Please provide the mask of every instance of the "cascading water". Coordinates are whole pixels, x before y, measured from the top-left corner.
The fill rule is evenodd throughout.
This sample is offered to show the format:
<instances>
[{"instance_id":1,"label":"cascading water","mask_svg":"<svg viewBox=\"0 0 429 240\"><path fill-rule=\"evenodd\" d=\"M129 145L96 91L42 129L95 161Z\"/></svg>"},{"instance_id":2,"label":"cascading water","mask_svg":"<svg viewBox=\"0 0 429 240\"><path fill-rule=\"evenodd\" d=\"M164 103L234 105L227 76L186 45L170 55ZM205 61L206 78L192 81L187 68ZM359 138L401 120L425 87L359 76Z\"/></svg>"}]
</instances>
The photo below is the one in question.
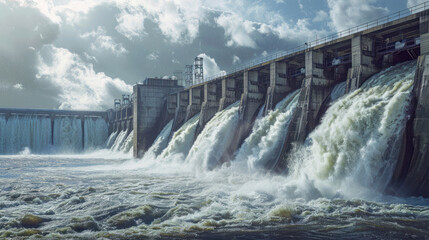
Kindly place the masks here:
<instances>
[{"instance_id":1,"label":"cascading water","mask_svg":"<svg viewBox=\"0 0 429 240\"><path fill-rule=\"evenodd\" d=\"M113 145L114 144L117 137L119 133L119 131L114 131L116 132L112 132L110 136L108 138L105 143L105 148L107 149L111 149Z\"/></svg>"},{"instance_id":2,"label":"cascading water","mask_svg":"<svg viewBox=\"0 0 429 240\"><path fill-rule=\"evenodd\" d=\"M343 96L345 93L346 82L342 82L342 83L337 84L332 91L330 97L331 102L336 100Z\"/></svg>"},{"instance_id":3,"label":"cascading water","mask_svg":"<svg viewBox=\"0 0 429 240\"><path fill-rule=\"evenodd\" d=\"M123 145L129 134L130 133L126 130L122 130L124 131L118 132L120 133L116 135L118 136L116 137L114 142L110 149L111 150L115 152L120 151L120 150Z\"/></svg>"},{"instance_id":4,"label":"cascading water","mask_svg":"<svg viewBox=\"0 0 429 240\"><path fill-rule=\"evenodd\" d=\"M108 126L105 120L101 118L86 118L84 124L84 140L85 150L90 150L102 147L106 140L108 133Z\"/></svg>"},{"instance_id":5,"label":"cascading water","mask_svg":"<svg viewBox=\"0 0 429 240\"><path fill-rule=\"evenodd\" d=\"M54 119L54 131L53 144L58 152L76 152L81 151L83 147L82 140L82 128L81 119L74 117L58 117Z\"/></svg>"},{"instance_id":6,"label":"cascading water","mask_svg":"<svg viewBox=\"0 0 429 240\"><path fill-rule=\"evenodd\" d=\"M2 147L0 147L0 153L12 154L20 152L26 148L30 148L34 152L38 153L47 151L50 146L52 141L51 136L51 122L50 118L39 116L10 116L7 121L3 116L0 122L0 128L1 139Z\"/></svg>"},{"instance_id":7,"label":"cascading water","mask_svg":"<svg viewBox=\"0 0 429 240\"><path fill-rule=\"evenodd\" d=\"M1 115L0 116L0 154L5 153L6 153L6 148L5 150L7 140L6 137L6 120L5 116Z\"/></svg>"},{"instance_id":8,"label":"cascading water","mask_svg":"<svg viewBox=\"0 0 429 240\"><path fill-rule=\"evenodd\" d=\"M119 151L125 153L129 153L131 149L133 146L133 134L134 136L133 130L131 130L128 135L120 146L119 149Z\"/></svg>"},{"instance_id":9,"label":"cascading water","mask_svg":"<svg viewBox=\"0 0 429 240\"><path fill-rule=\"evenodd\" d=\"M95 154L71 155L15 155L0 156L0 239L158 239L282 239L287 238L310 239L425 239L429 234L429 201L422 198L402 198L383 195L363 198L352 195L352 200L344 193L344 189L358 191L353 182L359 183L366 178L372 178L375 174L362 166L375 166L376 175L390 175L376 170L385 165L384 157L393 154L386 145L386 141L394 148L396 136L403 123L403 114L411 84L407 79L412 70L401 65L387 70L365 83L361 89L340 98L332 103L321 124L310 136L309 144L298 150L291 160L289 175L276 175L266 172L240 171L232 161L230 168L225 165L212 171L192 171L193 165L197 170L210 168L211 160L204 155L203 150L214 153L222 151L228 143L217 137L232 133L237 105L220 113L205 126L213 131L213 136L203 133L192 147L198 116L190 120L175 133L166 149L156 157L145 154L143 159L131 159L106 151ZM265 133L260 133L262 139L282 134L273 130L287 109L292 107L295 97L289 96L290 102L287 107L281 103L254 127L254 133L269 119L274 120L274 114L278 110L275 120ZM159 152L168 137L171 123L165 126L149 152ZM259 149L258 144L248 140L249 154L241 160L246 166L250 156ZM110 142L115 141L124 143L131 134L116 132L110 138ZM191 147L194 153L184 161ZM253 165L256 169L261 165L257 160Z\"/></svg>"},{"instance_id":10,"label":"cascading water","mask_svg":"<svg viewBox=\"0 0 429 240\"><path fill-rule=\"evenodd\" d=\"M203 170L210 170L217 166L225 148L228 146L233 137L234 131L239 121L239 102L236 102L224 110L215 114L215 115L206 125L195 141L186 159L186 162L196 169Z\"/></svg>"},{"instance_id":11,"label":"cascading water","mask_svg":"<svg viewBox=\"0 0 429 240\"><path fill-rule=\"evenodd\" d=\"M192 146L196 129L199 119L199 113L198 113L179 128L173 135L167 146L158 157L160 159L164 161L183 161L186 157L189 151Z\"/></svg>"},{"instance_id":12,"label":"cascading water","mask_svg":"<svg viewBox=\"0 0 429 240\"><path fill-rule=\"evenodd\" d=\"M170 122L166 124L160 133L157 137L152 145L148 150L143 157L145 159L153 159L157 157L166 147L168 143L168 138L172 128L173 123L172 119Z\"/></svg>"},{"instance_id":13,"label":"cascading water","mask_svg":"<svg viewBox=\"0 0 429 240\"><path fill-rule=\"evenodd\" d=\"M298 99L300 90L298 90L290 94L277 104L274 110L268 112L268 113L265 117L261 117L256 120L251 133L246 139L238 151L233 164L238 165L246 164L249 170L255 170L264 169L268 162L277 157L284 138L287 132L290 121Z\"/></svg>"},{"instance_id":14,"label":"cascading water","mask_svg":"<svg viewBox=\"0 0 429 240\"><path fill-rule=\"evenodd\" d=\"M401 133L405 127L406 115L406 110L409 103L415 69L415 62L408 62L386 69L370 78L357 90L341 98L328 109L321 123L309 136L310 145L299 149L288 161L293 162L291 176L295 178L304 177L314 182L323 195L332 196L338 193L353 195L360 191L362 187L382 191L390 179L392 172L392 168L396 162L401 137Z\"/></svg>"},{"instance_id":15,"label":"cascading water","mask_svg":"<svg viewBox=\"0 0 429 240\"><path fill-rule=\"evenodd\" d=\"M5 116L0 116L0 154L15 154L24 151L38 154L55 153L74 153L97 148L102 147L107 137L108 127L106 121L100 118L95 119L87 118L84 121L84 131L82 132L82 122L80 118L61 116L55 117L52 122L51 117L34 115L13 115L6 120ZM85 147L82 146L82 140L84 141ZM82 139L82 134L84 135L84 139Z\"/></svg>"}]
</instances>

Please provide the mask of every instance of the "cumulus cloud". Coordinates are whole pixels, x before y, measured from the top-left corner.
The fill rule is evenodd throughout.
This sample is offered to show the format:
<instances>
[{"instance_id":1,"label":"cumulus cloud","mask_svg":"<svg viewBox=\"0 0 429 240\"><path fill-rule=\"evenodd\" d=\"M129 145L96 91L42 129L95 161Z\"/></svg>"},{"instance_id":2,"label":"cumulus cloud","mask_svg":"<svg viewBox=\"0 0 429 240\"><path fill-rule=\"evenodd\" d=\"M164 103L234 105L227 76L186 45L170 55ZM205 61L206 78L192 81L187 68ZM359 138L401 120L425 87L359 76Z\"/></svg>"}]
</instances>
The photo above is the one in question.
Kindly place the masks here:
<instances>
[{"instance_id":1,"label":"cumulus cloud","mask_svg":"<svg viewBox=\"0 0 429 240\"><path fill-rule=\"evenodd\" d=\"M216 21L219 26L223 27L225 31L225 35L228 39L227 46L234 46L245 47L256 48L256 44L250 35L250 33L254 30L252 22L245 20L241 19L238 15L234 14L224 13L218 17Z\"/></svg>"},{"instance_id":2,"label":"cumulus cloud","mask_svg":"<svg viewBox=\"0 0 429 240\"><path fill-rule=\"evenodd\" d=\"M233 58L233 64L240 63L241 61L241 60L238 56L234 55Z\"/></svg>"},{"instance_id":3,"label":"cumulus cloud","mask_svg":"<svg viewBox=\"0 0 429 240\"><path fill-rule=\"evenodd\" d=\"M99 26L96 31L93 31L85 33L81 35L81 38L86 39L92 40L91 47L92 50L99 51L109 51L115 54L116 55L121 55L127 53L127 51L123 46L121 43L116 43L111 36L106 35L106 31L103 27Z\"/></svg>"},{"instance_id":4,"label":"cumulus cloud","mask_svg":"<svg viewBox=\"0 0 429 240\"><path fill-rule=\"evenodd\" d=\"M52 43L57 37L59 33L59 27L48 18L36 9L28 7L19 7L16 2L9 1L4 3L0 3L0 15L2 20L0 22L0 30L1 34L0 41L0 90L5 90L0 92L0 104L6 107L34 107L51 106L52 99L48 96L52 93L50 86L41 86L34 82L34 76L37 72L36 66L37 60L37 52L46 44ZM8 91L10 90L20 90L18 91ZM20 89L20 83L23 89Z\"/></svg>"},{"instance_id":5,"label":"cumulus cloud","mask_svg":"<svg viewBox=\"0 0 429 240\"><path fill-rule=\"evenodd\" d=\"M24 88L20 91L5 91L0 94L0 103L5 106L44 107L81 108L103 106L110 107L112 99L121 95L124 89L113 84L115 79L120 79L129 84L133 84L147 77L171 75L174 70L184 70L186 64L191 64L196 55L204 53L205 77L219 73L223 69L232 68L231 63L238 64L260 56L264 50L266 55L273 52L288 49L315 37L323 35L324 31L316 28L314 19L306 18L291 18L279 11L278 6L287 6L288 1L277 0L281 5L274 2L260 1L253 5L246 0L220 0L216 1L200 0L162 0L158 1L146 0L121 1L115 0L18 0L12 1L0 0L0 16L6 20L0 22L0 30L3 34L0 40L0 73L3 81L0 88L13 90L15 84L22 84ZM87 76L97 79L104 79L100 86L109 85L115 94L99 95ZM71 96L83 95L83 103ZM6 14L1 4L11 6ZM80 83L84 94L79 94ZM60 83L58 79L64 80L63 88ZM299 8L295 2L294 7L300 12ZM17 97L12 96L7 92L13 92ZM94 104L90 104L90 98L94 100Z\"/></svg>"},{"instance_id":6,"label":"cumulus cloud","mask_svg":"<svg viewBox=\"0 0 429 240\"><path fill-rule=\"evenodd\" d=\"M13 84L13 88L17 90L23 90L24 89L22 84L18 83L14 85Z\"/></svg>"},{"instance_id":7,"label":"cumulus cloud","mask_svg":"<svg viewBox=\"0 0 429 240\"><path fill-rule=\"evenodd\" d=\"M425 2L428 0L407 0L407 7L409 8Z\"/></svg>"},{"instance_id":8,"label":"cumulus cloud","mask_svg":"<svg viewBox=\"0 0 429 240\"><path fill-rule=\"evenodd\" d=\"M321 22L326 21L329 17L328 13L322 10L320 10L315 14L317 15L313 18L313 22Z\"/></svg>"},{"instance_id":9,"label":"cumulus cloud","mask_svg":"<svg viewBox=\"0 0 429 240\"><path fill-rule=\"evenodd\" d=\"M203 68L204 78L206 79L212 76L219 74L225 74L226 72L220 69L220 68L216 62L215 59L209 56L204 53L202 53L197 56L203 58Z\"/></svg>"},{"instance_id":10,"label":"cumulus cloud","mask_svg":"<svg viewBox=\"0 0 429 240\"><path fill-rule=\"evenodd\" d=\"M377 0L328 0L328 5L330 9L329 13L331 20L333 29L337 31L341 31L372 20L388 14L388 9L386 8L378 7L373 5Z\"/></svg>"},{"instance_id":11,"label":"cumulus cloud","mask_svg":"<svg viewBox=\"0 0 429 240\"><path fill-rule=\"evenodd\" d=\"M155 51L153 52L147 56L147 60L148 59L153 61L158 59L159 57L159 52L157 51Z\"/></svg>"},{"instance_id":12,"label":"cumulus cloud","mask_svg":"<svg viewBox=\"0 0 429 240\"><path fill-rule=\"evenodd\" d=\"M60 104L60 109L85 109L100 110L110 108L114 98L124 93L132 93L132 87L120 79L107 76L102 72L98 72L94 71L93 65L85 62L77 55L64 48L59 48L49 45L44 47L43 51L39 56L39 61L37 79L42 83L46 82L53 85L60 91L57 100Z\"/></svg>"},{"instance_id":13,"label":"cumulus cloud","mask_svg":"<svg viewBox=\"0 0 429 240\"><path fill-rule=\"evenodd\" d=\"M170 41L176 43L191 43L198 35L200 22L204 17L203 12L201 9L201 1L197 0L164 0L158 1L144 0L142 1L132 1L116 2L117 5L122 11L118 18L119 23L117 30L128 38L138 37L143 33L144 27L144 20L148 17L152 22L156 23L163 34Z\"/></svg>"},{"instance_id":14,"label":"cumulus cloud","mask_svg":"<svg viewBox=\"0 0 429 240\"><path fill-rule=\"evenodd\" d=\"M144 31L144 21L146 17L143 13L143 12L136 9L130 8L132 9L123 9L122 11L116 19L118 21L118 25L116 26L116 30L130 40L132 40L136 38L140 38L145 32Z\"/></svg>"}]
</instances>

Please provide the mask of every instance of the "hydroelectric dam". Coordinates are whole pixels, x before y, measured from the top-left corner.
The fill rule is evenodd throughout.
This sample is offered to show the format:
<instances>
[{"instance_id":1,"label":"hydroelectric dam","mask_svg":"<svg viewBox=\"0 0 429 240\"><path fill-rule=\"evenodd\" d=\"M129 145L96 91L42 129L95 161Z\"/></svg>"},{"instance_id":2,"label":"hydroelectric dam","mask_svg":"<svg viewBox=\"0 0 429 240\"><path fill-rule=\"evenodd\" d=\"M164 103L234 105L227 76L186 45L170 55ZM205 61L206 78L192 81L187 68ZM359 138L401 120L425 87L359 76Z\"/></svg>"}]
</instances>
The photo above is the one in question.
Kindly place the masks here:
<instances>
[{"instance_id":1,"label":"hydroelectric dam","mask_svg":"<svg viewBox=\"0 0 429 240\"><path fill-rule=\"evenodd\" d=\"M112 88L100 88L98 78L90 86L82 84L83 99L63 106L79 106L90 99L84 92L96 89L106 89L107 93L95 92L97 96L123 95L121 99L112 99L112 108L102 111L0 108L0 239L292 239L428 239L429 231L429 1L335 34L308 42L296 48L263 56L209 78L203 74L210 66L202 53L196 57L193 65L186 65L183 79L175 73L176 78L147 78L131 87L121 80L127 92L118 92ZM132 3L132 8L116 8L121 4L109 1L88 9L83 21L72 26L82 33L95 26L98 31L86 34L85 44L99 40L96 35L110 36L113 23L155 17L145 11L145 3ZM62 54L47 61L59 62L51 66L72 74L58 75L58 85L78 76L92 80L89 75L109 80L109 76L98 72L95 61L87 71L79 63L78 54L65 54L74 49L62 48L56 43L48 48ZM379 8L381 4L389 2L387 9L395 9L393 1L363 1L361 5ZM65 19L60 25L59 39L71 36ZM155 5L176 13L174 6L159 0ZM113 41L130 50L127 39L117 39L112 36ZM95 99L88 107L106 103L104 97ZM11 4L12 16L19 15L19 4ZM23 16L28 20L33 14L26 5ZM134 61L132 55L120 55L119 60ZM146 40L157 41L152 34L141 36ZM121 18L123 11L133 14L132 18ZM64 5L53 3L55 14ZM18 40L27 35L17 28ZM320 1L326 3L343 4L347 1ZM48 63L44 68L50 76L51 68ZM36 47L27 51L45 53ZM308 12L319 11L314 4ZM76 60L75 67L64 67ZM73 92L79 92L79 85L75 84ZM104 23L101 15L110 15ZM153 65L155 70L167 65ZM4 4L0 2L0 9L4 14ZM255 1L258 7L266 1ZM29 31L39 34L32 26ZM137 53L143 62L143 53ZM26 90L28 85L17 86Z\"/></svg>"},{"instance_id":2,"label":"hydroelectric dam","mask_svg":"<svg viewBox=\"0 0 429 240\"><path fill-rule=\"evenodd\" d=\"M204 161L195 165L207 170L227 165L243 156L252 154L252 146L270 140L268 145L260 146L258 155L247 162L248 167L258 166L280 174L291 170L290 159L303 156L297 153L313 154L316 162L300 165L303 169L320 165L316 175L325 178L337 174L340 168L353 168L359 166L348 163L353 160L379 159L383 163L369 164L369 182L377 182L386 193L396 195L429 197L429 56L429 11L426 4L413 10L402 11L321 39L306 43L302 46L254 61L223 74L211 77L191 86L182 87L174 80L149 78L133 86L133 95L115 103L115 108L105 111L74 111L0 108L0 154L15 153L27 147L36 152L43 152L47 146L58 146L74 151L80 151L101 146L120 148L118 139L131 145L122 148L133 151L134 158L143 158L148 153L159 155L172 150L171 141L180 146L187 161ZM206 144L213 143L214 138L219 144L212 152L203 153ZM380 151L368 157L362 150L376 148ZM278 125L263 122L277 118ZM370 111L381 108L386 109L384 113ZM344 153L344 147L355 150ZM184 134L188 134L186 138L179 140ZM327 169L337 164L336 169Z\"/></svg>"}]
</instances>

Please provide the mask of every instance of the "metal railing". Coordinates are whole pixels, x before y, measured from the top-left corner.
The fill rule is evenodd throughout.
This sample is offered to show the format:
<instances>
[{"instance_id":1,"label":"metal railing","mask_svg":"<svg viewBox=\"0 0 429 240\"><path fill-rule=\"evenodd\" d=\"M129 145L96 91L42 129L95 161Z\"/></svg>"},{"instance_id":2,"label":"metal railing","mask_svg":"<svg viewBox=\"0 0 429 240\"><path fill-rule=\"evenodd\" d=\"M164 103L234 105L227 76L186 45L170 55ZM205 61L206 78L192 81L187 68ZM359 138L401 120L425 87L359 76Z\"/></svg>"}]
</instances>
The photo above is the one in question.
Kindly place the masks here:
<instances>
[{"instance_id":1,"label":"metal railing","mask_svg":"<svg viewBox=\"0 0 429 240\"><path fill-rule=\"evenodd\" d=\"M204 83L205 82L224 76L237 72L242 71L249 68L278 58L284 57L309 48L313 47L351 35L361 31L367 30L374 27L409 16L416 13L429 9L429 1L425 2L417 5L394 13L357 26L326 36L322 38L318 38L302 45L283 51L279 51L263 57L256 58L252 60L228 70L229 71L224 71L217 74L204 79Z\"/></svg>"}]
</instances>

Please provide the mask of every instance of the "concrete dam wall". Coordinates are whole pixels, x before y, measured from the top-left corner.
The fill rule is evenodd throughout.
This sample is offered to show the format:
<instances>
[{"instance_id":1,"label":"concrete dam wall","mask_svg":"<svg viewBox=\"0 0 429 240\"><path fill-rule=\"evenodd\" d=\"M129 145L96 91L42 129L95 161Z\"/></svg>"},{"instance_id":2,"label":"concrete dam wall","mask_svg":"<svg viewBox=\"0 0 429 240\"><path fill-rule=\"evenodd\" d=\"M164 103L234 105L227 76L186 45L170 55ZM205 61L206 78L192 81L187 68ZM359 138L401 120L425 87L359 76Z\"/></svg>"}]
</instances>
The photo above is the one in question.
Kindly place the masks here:
<instances>
[{"instance_id":1,"label":"concrete dam wall","mask_svg":"<svg viewBox=\"0 0 429 240\"><path fill-rule=\"evenodd\" d=\"M106 112L102 111L80 111L62 110L40 109L22 109L0 108L0 154L15 154L22 151L26 148L30 151L36 153L77 152L103 147L104 142L108 135L108 117Z\"/></svg>"},{"instance_id":2,"label":"concrete dam wall","mask_svg":"<svg viewBox=\"0 0 429 240\"><path fill-rule=\"evenodd\" d=\"M401 195L418 195L429 196L428 180L429 160L427 153L427 142L428 134L426 121L428 117L424 109L429 107L426 97L426 77L427 55L429 51L428 10L359 31L346 35L265 61L194 86L184 89L177 86L161 84L139 84L134 87L133 125L134 131L134 156L141 158L161 132L169 140L183 124L198 115L198 122L195 129L193 138L194 142L204 130L207 124L222 111L235 102L239 101L238 114L238 123L232 131L231 139L226 146L218 150L218 166L236 159L240 149L254 131L255 118L268 115L275 109L276 105L292 93L298 91L295 102L287 108L292 109L286 133L277 140L281 142L278 154L268 154L264 164L266 168L280 173L288 171L291 155L297 146L312 144L306 142L310 134L319 126L327 111L334 101L333 95L338 95L338 86L342 86L343 92L350 95L359 94L361 87L371 76L396 64L419 59L414 79L411 106L408 110L406 129L402 132L401 149L398 155L393 175L389 177L389 186L386 191ZM170 133L166 135L164 125L171 123Z\"/></svg>"},{"instance_id":3,"label":"concrete dam wall","mask_svg":"<svg viewBox=\"0 0 429 240\"><path fill-rule=\"evenodd\" d=\"M132 98L123 98L123 104L115 104L115 108L103 112L23 109L0 109L0 153L17 153L27 146L36 152L42 152L49 146L71 146L74 152L102 146L115 150L133 151L134 158L181 155L184 161L204 170L208 170L242 161L247 168L262 168L279 174L293 172L292 166L304 168L319 178L338 177L340 182L343 174L353 168L369 181L378 182L383 191L397 195L429 197L429 121L428 83L429 75L429 10L371 25L318 42L308 43L306 47L290 51L187 88L177 85L177 81L165 79L148 79L134 86ZM301 163L295 163L297 158L306 159Z\"/></svg>"}]
</instances>

